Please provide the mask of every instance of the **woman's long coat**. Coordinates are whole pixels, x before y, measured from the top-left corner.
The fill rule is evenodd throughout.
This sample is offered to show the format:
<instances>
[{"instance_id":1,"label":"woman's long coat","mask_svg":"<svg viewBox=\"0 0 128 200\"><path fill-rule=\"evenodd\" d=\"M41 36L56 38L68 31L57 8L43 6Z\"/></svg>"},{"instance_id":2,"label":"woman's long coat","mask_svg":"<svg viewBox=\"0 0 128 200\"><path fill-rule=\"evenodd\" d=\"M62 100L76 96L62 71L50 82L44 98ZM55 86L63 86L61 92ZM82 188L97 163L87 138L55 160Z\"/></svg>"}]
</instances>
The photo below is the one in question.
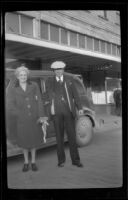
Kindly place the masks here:
<instances>
[{"instance_id":1,"label":"woman's long coat","mask_svg":"<svg viewBox=\"0 0 128 200\"><path fill-rule=\"evenodd\" d=\"M43 142L43 133L41 129L41 124L36 122L39 118L44 116L44 112L40 91L37 84L33 82L29 82L31 83L27 83L27 87L25 92L19 85L16 87L14 87L7 91L6 100L7 105L6 103L7 109L6 107L7 112L6 112L8 116L10 116L15 117L16 121L15 125L16 131L16 139L18 146L19 146L23 148L35 148L40 146ZM8 117L7 123L9 123L9 119Z\"/></svg>"}]
</instances>

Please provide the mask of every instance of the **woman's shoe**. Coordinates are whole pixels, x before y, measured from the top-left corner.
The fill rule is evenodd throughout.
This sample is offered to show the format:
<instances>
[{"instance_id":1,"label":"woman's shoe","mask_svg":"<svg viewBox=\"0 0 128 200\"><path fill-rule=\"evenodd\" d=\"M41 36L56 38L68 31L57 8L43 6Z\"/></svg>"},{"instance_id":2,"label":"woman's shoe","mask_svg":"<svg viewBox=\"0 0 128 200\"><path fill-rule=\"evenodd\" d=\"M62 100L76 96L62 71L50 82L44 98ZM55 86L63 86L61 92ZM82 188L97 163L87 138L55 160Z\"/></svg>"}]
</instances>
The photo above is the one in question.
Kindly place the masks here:
<instances>
[{"instance_id":1,"label":"woman's shoe","mask_svg":"<svg viewBox=\"0 0 128 200\"><path fill-rule=\"evenodd\" d=\"M37 171L38 169L36 164L34 163L31 164L32 171Z\"/></svg>"},{"instance_id":2,"label":"woman's shoe","mask_svg":"<svg viewBox=\"0 0 128 200\"><path fill-rule=\"evenodd\" d=\"M29 169L29 164L25 163L23 166L23 167L22 171L25 172L27 172Z\"/></svg>"}]
</instances>

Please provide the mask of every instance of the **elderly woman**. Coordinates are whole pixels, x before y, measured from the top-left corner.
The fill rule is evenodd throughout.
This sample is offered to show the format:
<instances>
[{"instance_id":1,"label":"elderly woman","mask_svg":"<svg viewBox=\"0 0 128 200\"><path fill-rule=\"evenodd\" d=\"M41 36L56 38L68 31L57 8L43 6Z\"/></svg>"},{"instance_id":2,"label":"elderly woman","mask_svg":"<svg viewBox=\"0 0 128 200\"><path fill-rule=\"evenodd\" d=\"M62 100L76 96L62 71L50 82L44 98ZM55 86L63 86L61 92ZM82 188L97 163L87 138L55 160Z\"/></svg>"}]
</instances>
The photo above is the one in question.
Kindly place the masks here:
<instances>
[{"instance_id":1,"label":"elderly woman","mask_svg":"<svg viewBox=\"0 0 128 200\"><path fill-rule=\"evenodd\" d=\"M48 118L44 116L44 112L40 91L37 84L35 82L31 82L28 80L29 70L24 66L20 66L15 70L15 74L18 81L17 82L14 87L7 91L7 111L16 116L17 139L17 145L23 149L24 159L24 163L22 171L25 172L29 170L29 161L28 156L29 150L31 153L31 167L33 171L37 171L38 169L35 161L36 149L38 147L43 143L43 137L41 127L41 123L46 123Z\"/></svg>"}]
</instances>

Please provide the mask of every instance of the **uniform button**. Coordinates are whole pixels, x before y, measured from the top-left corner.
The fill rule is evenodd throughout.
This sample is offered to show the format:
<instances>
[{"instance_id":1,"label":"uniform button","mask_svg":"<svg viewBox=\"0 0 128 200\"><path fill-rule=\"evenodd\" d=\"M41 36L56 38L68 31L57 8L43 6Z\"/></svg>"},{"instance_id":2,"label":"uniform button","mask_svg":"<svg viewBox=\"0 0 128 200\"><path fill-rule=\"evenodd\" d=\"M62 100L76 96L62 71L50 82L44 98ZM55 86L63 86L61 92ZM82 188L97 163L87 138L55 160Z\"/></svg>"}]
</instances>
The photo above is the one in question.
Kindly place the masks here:
<instances>
[{"instance_id":1,"label":"uniform button","mask_svg":"<svg viewBox=\"0 0 128 200\"><path fill-rule=\"evenodd\" d=\"M26 106L29 108L32 106L28 105Z\"/></svg>"},{"instance_id":2,"label":"uniform button","mask_svg":"<svg viewBox=\"0 0 128 200\"><path fill-rule=\"evenodd\" d=\"M61 101L64 101L63 95L61 99L63 100Z\"/></svg>"},{"instance_id":3,"label":"uniform button","mask_svg":"<svg viewBox=\"0 0 128 200\"><path fill-rule=\"evenodd\" d=\"M36 101L38 98L38 96L35 96Z\"/></svg>"}]
</instances>

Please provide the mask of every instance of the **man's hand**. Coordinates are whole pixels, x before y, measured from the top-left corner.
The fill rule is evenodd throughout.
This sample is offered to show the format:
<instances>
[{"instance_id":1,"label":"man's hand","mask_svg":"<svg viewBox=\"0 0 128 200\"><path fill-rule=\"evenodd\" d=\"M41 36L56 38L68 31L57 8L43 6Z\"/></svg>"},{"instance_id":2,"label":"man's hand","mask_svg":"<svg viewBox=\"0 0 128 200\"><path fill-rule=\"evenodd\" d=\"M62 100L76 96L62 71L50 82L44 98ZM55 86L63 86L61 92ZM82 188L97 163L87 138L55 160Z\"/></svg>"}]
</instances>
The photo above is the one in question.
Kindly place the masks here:
<instances>
[{"instance_id":1,"label":"man's hand","mask_svg":"<svg viewBox=\"0 0 128 200\"><path fill-rule=\"evenodd\" d=\"M84 113L84 111L82 109L78 111L79 115L83 115Z\"/></svg>"}]
</instances>

